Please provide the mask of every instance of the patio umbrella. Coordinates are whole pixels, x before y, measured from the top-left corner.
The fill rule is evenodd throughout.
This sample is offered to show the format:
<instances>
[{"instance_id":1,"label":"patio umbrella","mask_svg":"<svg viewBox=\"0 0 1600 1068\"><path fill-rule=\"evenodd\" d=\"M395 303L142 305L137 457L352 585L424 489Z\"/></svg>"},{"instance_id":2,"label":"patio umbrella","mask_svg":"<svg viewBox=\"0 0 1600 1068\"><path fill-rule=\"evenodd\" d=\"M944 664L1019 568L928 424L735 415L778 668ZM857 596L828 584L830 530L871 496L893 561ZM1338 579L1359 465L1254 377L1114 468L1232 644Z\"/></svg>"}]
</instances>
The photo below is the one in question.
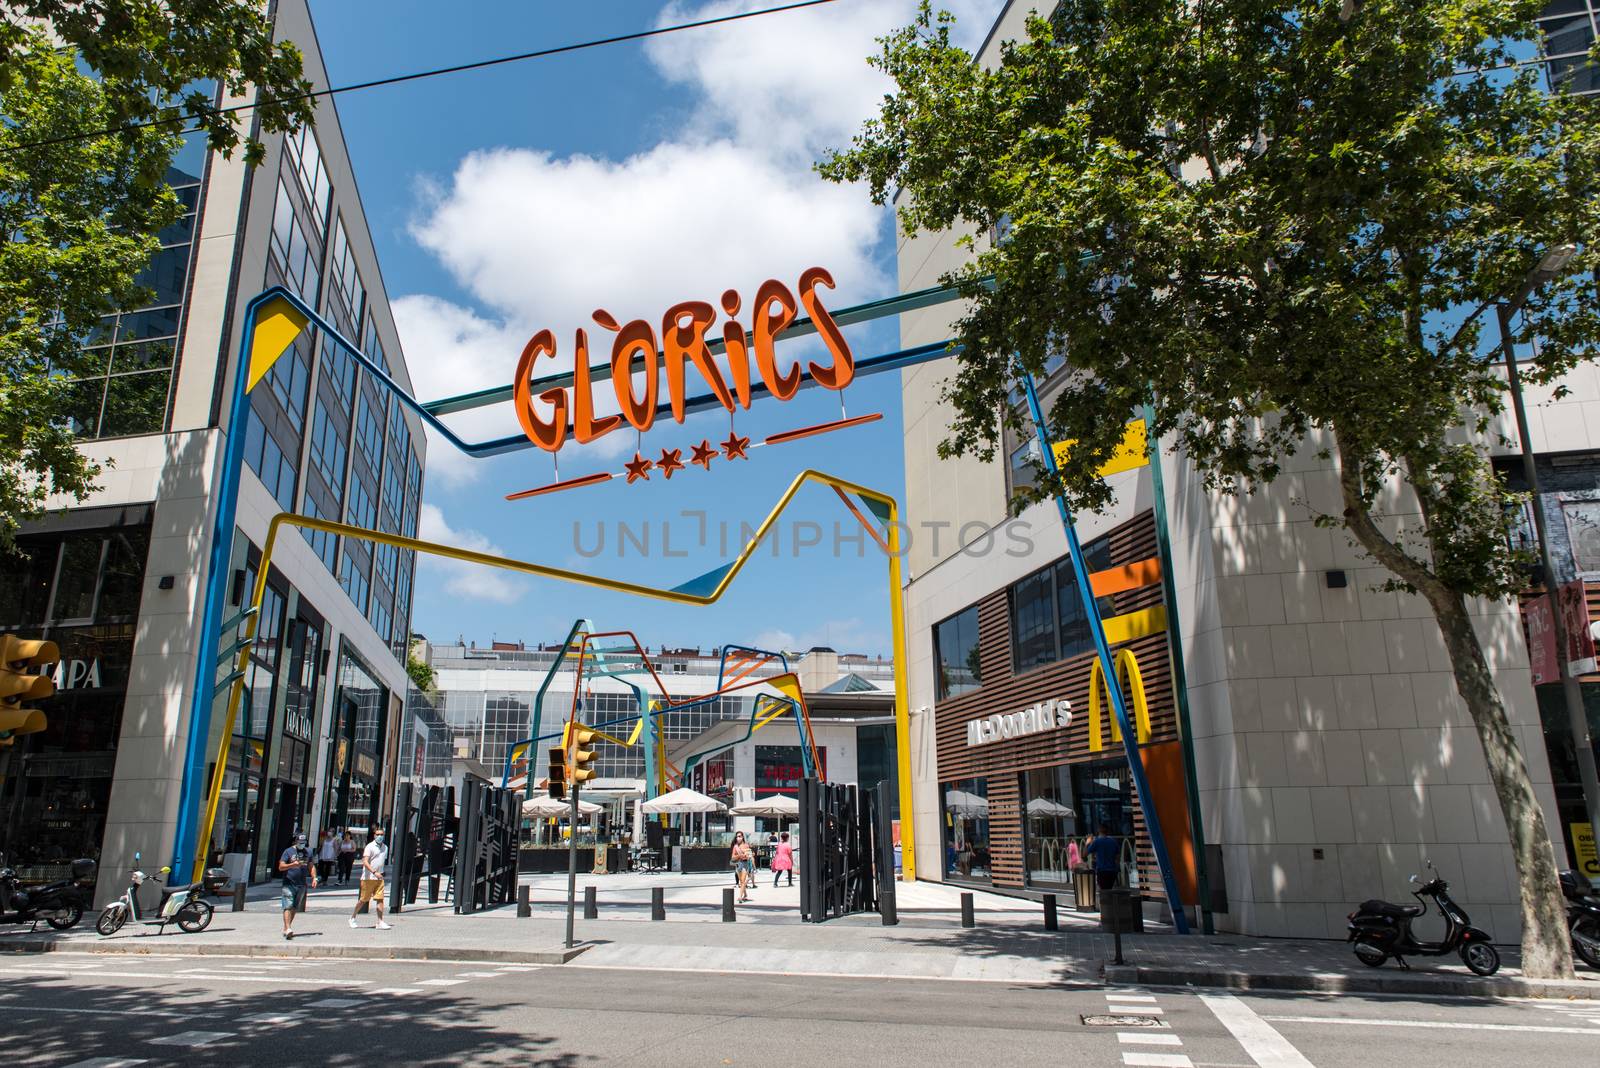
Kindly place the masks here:
<instances>
[{"instance_id":1,"label":"patio umbrella","mask_svg":"<svg viewBox=\"0 0 1600 1068\"><path fill-rule=\"evenodd\" d=\"M1052 799L1040 797L1029 801L1026 806L1026 810L1029 816L1036 817L1047 817L1070 818L1075 816L1075 811L1071 808Z\"/></svg>"},{"instance_id":2,"label":"patio umbrella","mask_svg":"<svg viewBox=\"0 0 1600 1068\"><path fill-rule=\"evenodd\" d=\"M685 787L670 792L643 803L642 810L647 814L674 814L723 812L727 809L723 804L695 790Z\"/></svg>"},{"instance_id":3,"label":"patio umbrella","mask_svg":"<svg viewBox=\"0 0 1600 1068\"><path fill-rule=\"evenodd\" d=\"M968 792L957 790L949 790L946 795L945 801L946 807L951 813L959 815L986 816L988 811L988 802L986 798L979 797Z\"/></svg>"},{"instance_id":4,"label":"patio umbrella","mask_svg":"<svg viewBox=\"0 0 1600 1068\"><path fill-rule=\"evenodd\" d=\"M797 817L800 809L797 798L781 795L771 795L767 797L756 799L735 805L729 810L733 815L764 817Z\"/></svg>"},{"instance_id":5,"label":"patio umbrella","mask_svg":"<svg viewBox=\"0 0 1600 1068\"><path fill-rule=\"evenodd\" d=\"M571 811L570 801L557 800L541 794L524 802L521 807L522 816L537 818L557 818L569 816ZM600 811L603 806L580 800L578 806L580 815L589 815Z\"/></svg>"}]
</instances>

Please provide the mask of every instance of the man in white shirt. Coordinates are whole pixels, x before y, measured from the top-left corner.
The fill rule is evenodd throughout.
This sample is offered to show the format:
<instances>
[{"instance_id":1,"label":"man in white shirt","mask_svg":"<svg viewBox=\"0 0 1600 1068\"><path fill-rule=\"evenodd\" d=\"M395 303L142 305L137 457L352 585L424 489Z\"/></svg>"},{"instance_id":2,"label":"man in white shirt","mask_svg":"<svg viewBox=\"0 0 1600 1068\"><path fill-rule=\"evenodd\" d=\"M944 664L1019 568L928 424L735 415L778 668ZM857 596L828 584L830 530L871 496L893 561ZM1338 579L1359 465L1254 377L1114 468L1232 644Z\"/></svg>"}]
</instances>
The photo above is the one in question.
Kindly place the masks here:
<instances>
[{"instance_id":1,"label":"man in white shirt","mask_svg":"<svg viewBox=\"0 0 1600 1068\"><path fill-rule=\"evenodd\" d=\"M393 926L384 920L385 878L388 851L382 827L375 827L372 838L363 851L360 862L360 877L358 902L349 920L350 927L355 928L359 926L356 917L362 905L371 901L377 917L376 930L390 930Z\"/></svg>"}]
</instances>

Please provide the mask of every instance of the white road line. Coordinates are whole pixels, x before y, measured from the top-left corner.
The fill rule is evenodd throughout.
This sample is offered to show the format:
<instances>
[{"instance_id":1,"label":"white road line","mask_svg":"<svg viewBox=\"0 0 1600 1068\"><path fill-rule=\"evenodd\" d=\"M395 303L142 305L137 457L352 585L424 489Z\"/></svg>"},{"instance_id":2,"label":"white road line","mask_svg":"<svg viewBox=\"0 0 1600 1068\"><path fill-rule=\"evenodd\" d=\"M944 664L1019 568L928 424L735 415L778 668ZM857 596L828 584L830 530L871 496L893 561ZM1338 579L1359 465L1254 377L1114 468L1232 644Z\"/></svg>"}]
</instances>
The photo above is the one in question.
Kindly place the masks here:
<instances>
[{"instance_id":1,"label":"white road line","mask_svg":"<svg viewBox=\"0 0 1600 1068\"><path fill-rule=\"evenodd\" d=\"M159 976L145 976L145 978L165 979L181 981L223 982L269 984L285 986L338 987L354 987L370 984L371 980L345 979L326 979L307 977L274 975L270 976L254 976L223 974L207 972L186 972ZM101 974L132 974L128 973L96 973Z\"/></svg>"},{"instance_id":2,"label":"white road line","mask_svg":"<svg viewBox=\"0 0 1600 1068\"><path fill-rule=\"evenodd\" d=\"M1175 1034L1152 1031L1148 1033L1140 1032L1118 1032L1119 1043L1128 1044L1177 1046L1182 1044L1181 1039Z\"/></svg>"},{"instance_id":3,"label":"white road line","mask_svg":"<svg viewBox=\"0 0 1600 1068\"><path fill-rule=\"evenodd\" d=\"M475 971L469 972L457 973L457 978L470 979L475 978L492 977L501 974L496 971Z\"/></svg>"},{"instance_id":4,"label":"white road line","mask_svg":"<svg viewBox=\"0 0 1600 1068\"><path fill-rule=\"evenodd\" d=\"M205 1046L221 1040L233 1037L231 1033L210 1031L192 1030L149 1040L152 1044L182 1046L191 1048Z\"/></svg>"},{"instance_id":5,"label":"white road line","mask_svg":"<svg viewBox=\"0 0 1600 1068\"><path fill-rule=\"evenodd\" d=\"M404 987L397 987L393 988L384 988L363 992L375 995L394 995L401 996L418 994L422 992L420 988Z\"/></svg>"},{"instance_id":6,"label":"white road line","mask_svg":"<svg viewBox=\"0 0 1600 1068\"><path fill-rule=\"evenodd\" d=\"M1108 1001L1114 1001L1144 1003L1148 1003L1153 1004L1158 1000L1153 996L1109 993L1105 995Z\"/></svg>"},{"instance_id":7,"label":"white road line","mask_svg":"<svg viewBox=\"0 0 1600 1068\"><path fill-rule=\"evenodd\" d=\"M245 1023L276 1025L296 1022L304 1018L304 1013L296 1012L264 1012L249 1016L241 1017L238 1022Z\"/></svg>"},{"instance_id":8,"label":"white road line","mask_svg":"<svg viewBox=\"0 0 1600 1068\"><path fill-rule=\"evenodd\" d=\"M112 1057L99 1057L87 1059L64 1067L67 1068L129 1068L146 1063L145 1059L122 1058Z\"/></svg>"},{"instance_id":9,"label":"white road line","mask_svg":"<svg viewBox=\"0 0 1600 1068\"><path fill-rule=\"evenodd\" d=\"M1557 1034L1573 1034L1594 1035L1594 1031L1588 1028L1534 1025L1429 1021L1409 1021L1405 1020L1340 1018L1313 1016L1271 1016L1260 1018L1266 1021L1282 1023L1347 1025L1412 1028L1423 1029L1506 1031Z\"/></svg>"},{"instance_id":10,"label":"white road line","mask_svg":"<svg viewBox=\"0 0 1600 1068\"><path fill-rule=\"evenodd\" d=\"M5 1006L5 1012L85 1014L186 1019L192 1018L194 1012L174 1011L151 1009L118 1009L95 1007L33 1006L24 1004L20 1005L8 1002Z\"/></svg>"},{"instance_id":11,"label":"white road line","mask_svg":"<svg viewBox=\"0 0 1600 1068\"><path fill-rule=\"evenodd\" d=\"M1194 1068L1188 1055L1138 1052L1124 1052L1122 1056L1124 1064L1130 1066L1142 1066L1142 1068Z\"/></svg>"},{"instance_id":12,"label":"white road line","mask_svg":"<svg viewBox=\"0 0 1600 1068\"><path fill-rule=\"evenodd\" d=\"M420 986L440 986L463 985L468 981L461 979L431 979L416 981L415 985Z\"/></svg>"},{"instance_id":13,"label":"white road line","mask_svg":"<svg viewBox=\"0 0 1600 1068\"><path fill-rule=\"evenodd\" d=\"M1199 995L1200 999L1213 1013L1260 1068L1314 1068L1311 1062L1287 1040L1243 1002L1229 994Z\"/></svg>"}]
</instances>

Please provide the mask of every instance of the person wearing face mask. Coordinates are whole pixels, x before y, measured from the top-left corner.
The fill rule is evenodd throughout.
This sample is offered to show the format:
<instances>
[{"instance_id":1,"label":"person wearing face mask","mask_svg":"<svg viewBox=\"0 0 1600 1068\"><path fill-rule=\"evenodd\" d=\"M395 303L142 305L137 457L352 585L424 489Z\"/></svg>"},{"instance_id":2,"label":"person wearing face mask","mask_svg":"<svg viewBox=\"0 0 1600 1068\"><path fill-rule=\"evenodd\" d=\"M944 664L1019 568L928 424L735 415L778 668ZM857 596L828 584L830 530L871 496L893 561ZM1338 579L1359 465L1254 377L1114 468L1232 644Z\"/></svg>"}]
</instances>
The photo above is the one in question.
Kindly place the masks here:
<instances>
[{"instance_id":1,"label":"person wearing face mask","mask_svg":"<svg viewBox=\"0 0 1600 1068\"><path fill-rule=\"evenodd\" d=\"M362 852L358 902L349 920L351 928L359 927L357 917L362 905L370 901L377 917L376 930L391 930L393 926L384 919L385 875L388 853L383 828L374 827L372 839Z\"/></svg>"}]
</instances>

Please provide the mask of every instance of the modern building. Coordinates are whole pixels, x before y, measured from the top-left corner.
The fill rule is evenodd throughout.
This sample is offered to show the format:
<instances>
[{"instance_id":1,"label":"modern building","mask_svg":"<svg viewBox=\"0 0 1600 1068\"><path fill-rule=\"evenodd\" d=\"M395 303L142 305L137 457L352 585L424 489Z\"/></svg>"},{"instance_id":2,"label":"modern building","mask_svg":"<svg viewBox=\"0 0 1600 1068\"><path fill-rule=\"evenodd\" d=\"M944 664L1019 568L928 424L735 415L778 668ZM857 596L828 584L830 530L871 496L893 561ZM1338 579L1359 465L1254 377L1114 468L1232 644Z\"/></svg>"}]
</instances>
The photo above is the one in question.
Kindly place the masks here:
<instances>
[{"instance_id":1,"label":"modern building","mask_svg":"<svg viewBox=\"0 0 1600 1068\"><path fill-rule=\"evenodd\" d=\"M416 654L435 670L436 695L413 693L401 764L425 769L425 780L442 786L467 761L477 774L499 783L516 743L528 737L534 701L560 654L561 642L529 648L523 643L492 642L490 646L421 643ZM873 786L884 780L896 783L892 661L816 648L789 656L789 667L798 675L812 721L820 769L832 781ZM715 754L697 762L688 784L726 803L751 795L796 794L802 763L797 731L787 716L750 735L752 690L662 717L667 761L681 768L694 754ZM599 775L585 797L607 796L619 806L612 815L623 828L634 823L633 801L643 798L647 788L643 748L600 742L594 766ZM698 648L667 648L646 651L671 700L679 702L716 693L722 664L720 651L701 652ZM628 721L638 715L638 699L625 680L600 677L585 682L585 722ZM544 700L541 734L560 730L572 708L575 671L565 667L552 678ZM520 762L513 768L513 782L538 787L545 777L540 750L531 769ZM767 678L784 670L776 660L750 673L749 678ZM654 692L650 679L629 678Z\"/></svg>"},{"instance_id":2,"label":"modern building","mask_svg":"<svg viewBox=\"0 0 1600 1068\"><path fill-rule=\"evenodd\" d=\"M1147 713L1142 749L1184 901L1195 906L1203 873L1218 929L1265 935L1341 936L1349 908L1369 897L1404 898L1407 877L1432 859L1474 917L1505 941L1518 937L1520 914L1507 833L1478 739L1455 685L1439 629L1422 598L1378 589L1387 576L1337 531L1317 526L1312 513L1342 511L1336 472L1312 440L1286 463L1280 479L1249 497L1211 493L1181 456L1162 450L1160 498L1151 466L1113 474L1114 505L1076 518L1132 713ZM952 422L939 390L953 367L943 360L902 371L907 521L912 532L906 593L917 874L1021 893L1069 892L1072 848L1104 821L1130 842L1126 872L1150 902L1162 897L1143 812L1131 789L1127 762L1090 690L1098 675L1060 522L1052 503L1007 519L1007 502L1037 444L1007 431L1000 462L938 457L936 447ZM1472 608L1562 860L1577 861L1582 807L1552 778L1550 752L1571 748L1558 693L1535 693L1517 604L1479 601ZM1593 554L1600 377L1587 365L1566 379L1567 397L1529 393L1534 445L1543 465L1569 473L1547 503L1582 561ZM965 255L949 235L906 234L899 251L901 291L931 287ZM902 317L903 346L945 339L958 312L943 305ZM1002 41L1018 37L1031 3L1011 3L1000 17L978 60L995 63ZM1046 409L1068 361L1064 355L1040 384ZM1417 509L1397 485L1394 510L1399 522ZM916 536L941 524L957 538Z\"/></svg>"},{"instance_id":3,"label":"modern building","mask_svg":"<svg viewBox=\"0 0 1600 1068\"><path fill-rule=\"evenodd\" d=\"M315 307L408 389L409 379L334 103L321 100L314 129L266 138L266 160L255 169L207 151L203 137L191 135L173 162L168 178L189 208L144 276L156 302L109 317L93 348L104 355L102 375L82 381L76 426L83 451L103 465L98 490L84 503L61 500L20 535L21 557L0 561L0 630L50 638L61 647L60 693L46 704L50 727L0 752L0 848L28 878L54 877L79 855L99 858L105 887L120 878L135 852L165 858L173 845L204 597L205 566L226 434L243 433L247 442L229 584L229 615L249 599L270 517L288 510L414 535L422 490L424 439L421 424L316 332L303 333L254 393L245 426L222 425L239 360L244 305L269 285L286 285ZM211 849L259 875L296 828L369 823L385 810L403 702L414 562L408 554L351 541L289 534L276 548L247 677L248 705L235 727ZM305 0L274 4L278 38L297 42L314 85L328 84ZM224 702L218 700L206 752L218 752ZM221 88L220 105L248 104Z\"/></svg>"}]
</instances>

